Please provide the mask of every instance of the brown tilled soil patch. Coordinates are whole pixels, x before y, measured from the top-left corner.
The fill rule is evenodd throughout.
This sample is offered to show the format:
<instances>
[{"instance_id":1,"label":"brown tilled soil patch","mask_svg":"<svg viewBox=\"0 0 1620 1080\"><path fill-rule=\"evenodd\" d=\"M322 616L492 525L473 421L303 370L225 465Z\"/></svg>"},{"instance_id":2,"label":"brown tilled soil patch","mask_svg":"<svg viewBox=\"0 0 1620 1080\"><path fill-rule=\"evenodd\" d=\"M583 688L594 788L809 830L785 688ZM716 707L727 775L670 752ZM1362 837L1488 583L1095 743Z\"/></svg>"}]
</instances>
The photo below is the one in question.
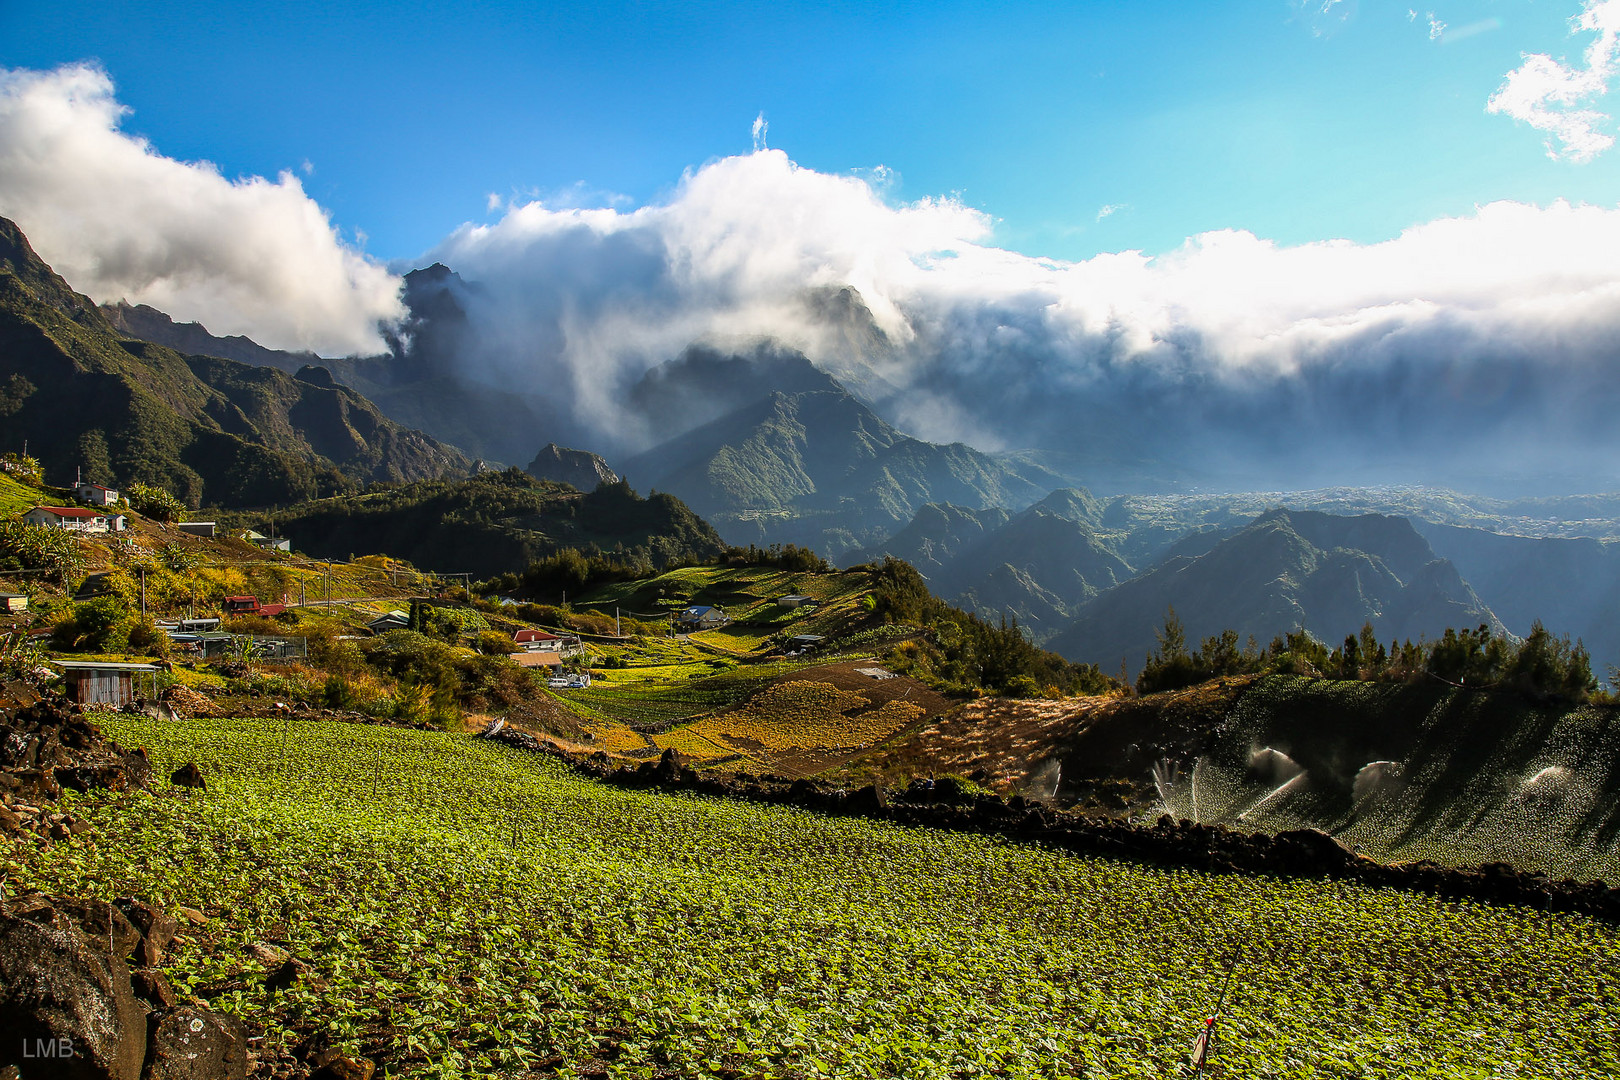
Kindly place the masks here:
<instances>
[{"instance_id":1,"label":"brown tilled soil patch","mask_svg":"<svg viewBox=\"0 0 1620 1080\"><path fill-rule=\"evenodd\" d=\"M1053 762L1060 767L1065 793L1078 782L1146 775L1151 763L1162 756L1198 751L1253 679L1246 676L1147 697L1079 697L1056 700L981 699L963 704L849 763L850 779L880 779L890 784L903 783L913 776L934 774L983 775L986 785L1003 792L1024 792L1038 774L1043 785L1056 775Z\"/></svg>"}]
</instances>

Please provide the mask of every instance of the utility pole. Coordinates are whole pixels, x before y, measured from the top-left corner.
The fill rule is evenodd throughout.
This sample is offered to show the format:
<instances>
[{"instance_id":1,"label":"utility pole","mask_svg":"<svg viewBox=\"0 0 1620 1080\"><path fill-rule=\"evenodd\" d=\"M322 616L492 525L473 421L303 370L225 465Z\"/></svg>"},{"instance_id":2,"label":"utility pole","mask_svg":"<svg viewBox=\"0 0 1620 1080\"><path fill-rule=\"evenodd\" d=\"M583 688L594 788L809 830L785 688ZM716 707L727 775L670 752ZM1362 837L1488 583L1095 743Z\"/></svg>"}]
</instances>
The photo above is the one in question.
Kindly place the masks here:
<instances>
[{"instance_id":1,"label":"utility pole","mask_svg":"<svg viewBox=\"0 0 1620 1080\"><path fill-rule=\"evenodd\" d=\"M616 604L615 611L615 636L622 637L622 632L620 624L620 609Z\"/></svg>"},{"instance_id":2,"label":"utility pole","mask_svg":"<svg viewBox=\"0 0 1620 1080\"><path fill-rule=\"evenodd\" d=\"M140 600L141 616L144 623L147 614L146 605L146 571L145 567L140 567Z\"/></svg>"}]
</instances>

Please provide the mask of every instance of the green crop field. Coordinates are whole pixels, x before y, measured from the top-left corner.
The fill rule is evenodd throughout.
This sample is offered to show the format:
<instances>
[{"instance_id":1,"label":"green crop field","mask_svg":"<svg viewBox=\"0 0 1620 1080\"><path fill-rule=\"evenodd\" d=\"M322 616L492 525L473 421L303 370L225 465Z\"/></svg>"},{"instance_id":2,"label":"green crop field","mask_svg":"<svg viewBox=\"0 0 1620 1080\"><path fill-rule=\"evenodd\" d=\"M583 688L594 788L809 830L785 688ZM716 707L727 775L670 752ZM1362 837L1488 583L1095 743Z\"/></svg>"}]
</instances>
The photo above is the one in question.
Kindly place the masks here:
<instances>
[{"instance_id":1,"label":"green crop field","mask_svg":"<svg viewBox=\"0 0 1620 1080\"><path fill-rule=\"evenodd\" d=\"M1189 1046L1222 981L1224 959L1243 946L1211 1077L1590 1077L1615 1074L1620 1051L1620 930L1585 918L1462 904L1335 883L1210 876L1070 856L988 839L699 798L624 791L574 777L557 763L461 736L332 723L261 721L158 722L119 715L105 724L124 743L148 745L160 766L197 759L210 787L68 800L94 832L46 850L14 843L0 849L9 883L104 897L131 893L209 914L170 970L178 989L245 1018L274 1041L319 1027L382 1061L387 1075L830 1077L1167 1077L1182 1075ZM277 943L311 964L315 978L271 995L248 945Z\"/></svg>"}]
</instances>

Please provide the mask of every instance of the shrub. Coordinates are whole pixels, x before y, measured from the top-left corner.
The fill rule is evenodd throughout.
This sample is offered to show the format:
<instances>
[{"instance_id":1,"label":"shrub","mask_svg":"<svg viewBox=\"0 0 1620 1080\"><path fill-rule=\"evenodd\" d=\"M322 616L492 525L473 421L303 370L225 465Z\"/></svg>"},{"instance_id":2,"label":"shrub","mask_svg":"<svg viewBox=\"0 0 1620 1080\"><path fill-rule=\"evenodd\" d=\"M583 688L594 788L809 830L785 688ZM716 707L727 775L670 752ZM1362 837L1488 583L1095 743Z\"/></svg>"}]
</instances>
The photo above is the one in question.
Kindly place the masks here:
<instances>
[{"instance_id":1,"label":"shrub","mask_svg":"<svg viewBox=\"0 0 1620 1080\"><path fill-rule=\"evenodd\" d=\"M184 518L185 506L181 501L164 489L136 481L127 487L123 494L131 509L153 519L166 522L177 522Z\"/></svg>"},{"instance_id":2,"label":"shrub","mask_svg":"<svg viewBox=\"0 0 1620 1080\"><path fill-rule=\"evenodd\" d=\"M128 609L118 599L102 598L73 606L72 611L54 626L52 640L55 647L69 651L120 652L129 644L129 635L135 621Z\"/></svg>"},{"instance_id":3,"label":"shrub","mask_svg":"<svg viewBox=\"0 0 1620 1080\"><path fill-rule=\"evenodd\" d=\"M506 655L515 651L516 647L514 639L509 635L499 631L491 630L486 630L479 633L476 643L478 653L490 655Z\"/></svg>"}]
</instances>

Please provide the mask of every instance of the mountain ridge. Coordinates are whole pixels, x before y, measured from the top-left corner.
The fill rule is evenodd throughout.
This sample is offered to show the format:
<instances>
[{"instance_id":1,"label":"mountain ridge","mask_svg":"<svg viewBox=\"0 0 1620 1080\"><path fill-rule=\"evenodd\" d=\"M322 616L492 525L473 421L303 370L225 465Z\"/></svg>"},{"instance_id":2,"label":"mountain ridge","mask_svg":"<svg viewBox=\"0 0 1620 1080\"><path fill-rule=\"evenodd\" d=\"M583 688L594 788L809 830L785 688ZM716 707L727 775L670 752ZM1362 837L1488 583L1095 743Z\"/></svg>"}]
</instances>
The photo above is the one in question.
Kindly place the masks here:
<instances>
[{"instance_id":1,"label":"mountain ridge","mask_svg":"<svg viewBox=\"0 0 1620 1080\"><path fill-rule=\"evenodd\" d=\"M1467 628L1482 624L1501 634L1506 628L1450 563L1437 557L1408 521L1376 514L1344 519L1316 512L1275 509L1197 556L1176 555L1084 604L1071 625L1048 641L1047 646L1068 657L1081 657L1111 670L1117 658L1132 670L1157 647L1157 633L1169 608L1174 607L1191 643L1230 629L1265 642L1280 634L1304 628L1330 643L1370 622L1381 640L1437 636L1448 627ZM1352 548L1336 540L1376 544L1373 550Z\"/></svg>"},{"instance_id":2,"label":"mountain ridge","mask_svg":"<svg viewBox=\"0 0 1620 1080\"><path fill-rule=\"evenodd\" d=\"M458 450L396 424L354 391L269 368L202 356L187 357L163 345L122 337L92 301L76 293L38 257L16 224L0 218L0 416L19 445L26 438L31 451L59 481L83 471L86 479L115 486L141 481L162 486L190 504L259 505L291 502L380 480L405 480L465 470L468 463Z\"/></svg>"}]
</instances>

